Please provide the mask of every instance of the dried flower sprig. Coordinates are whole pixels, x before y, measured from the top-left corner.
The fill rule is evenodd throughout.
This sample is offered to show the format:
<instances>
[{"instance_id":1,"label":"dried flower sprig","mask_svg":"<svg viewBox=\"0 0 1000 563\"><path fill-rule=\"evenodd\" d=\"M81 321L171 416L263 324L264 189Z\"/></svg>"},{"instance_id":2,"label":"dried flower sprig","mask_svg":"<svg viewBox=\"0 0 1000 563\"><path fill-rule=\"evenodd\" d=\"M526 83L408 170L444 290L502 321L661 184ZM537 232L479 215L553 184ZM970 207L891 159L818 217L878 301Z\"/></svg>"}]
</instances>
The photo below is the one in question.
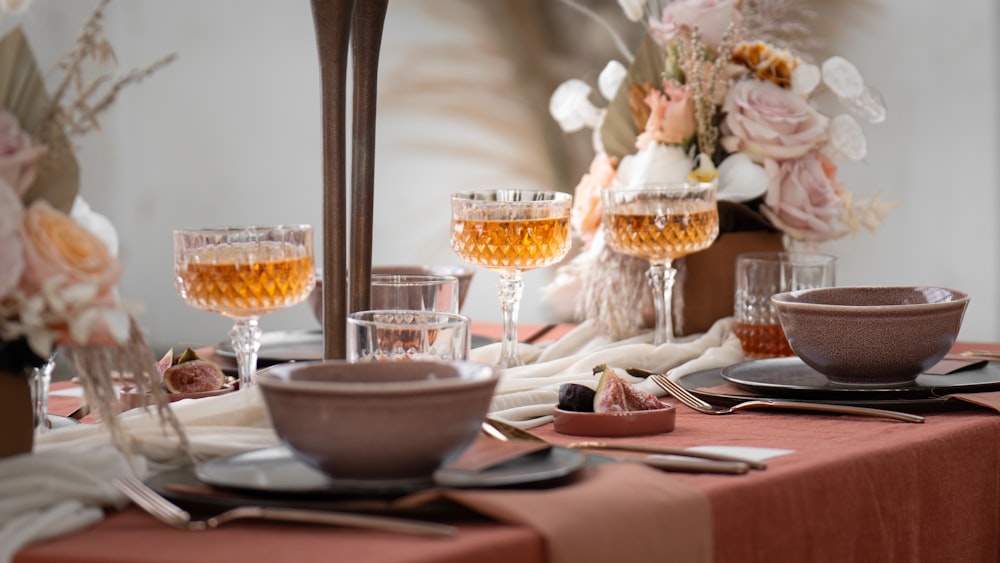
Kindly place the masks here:
<instances>
[{"instance_id":1,"label":"dried flower sprig","mask_svg":"<svg viewBox=\"0 0 1000 563\"><path fill-rule=\"evenodd\" d=\"M728 89L729 74L726 70L732 61L732 47L738 32L735 26L730 25L723 36L722 41L711 60L706 60L705 53L710 49L701 40L700 31L696 28L684 27L679 32L679 37L675 44L677 51L679 67L684 74L686 84L691 90L694 102L697 130L696 135L699 151L704 154L714 156L718 146L719 133L716 118L720 106Z\"/></svg>"},{"instance_id":2,"label":"dried flower sprig","mask_svg":"<svg viewBox=\"0 0 1000 563\"><path fill-rule=\"evenodd\" d=\"M94 130L100 130L98 116L111 106L122 89L139 82L176 59L176 54L172 53L145 67L131 70L121 77L114 79L114 72L104 72L89 80L86 76L87 61L102 67L117 67L117 59L110 43L104 36L103 21L104 11L110 0L100 0L84 23L73 48L61 58L55 68L63 74L52 95L52 113L42 131L42 141L51 146L52 138L51 132L58 130L64 131L68 136L80 136Z\"/></svg>"}]
</instances>

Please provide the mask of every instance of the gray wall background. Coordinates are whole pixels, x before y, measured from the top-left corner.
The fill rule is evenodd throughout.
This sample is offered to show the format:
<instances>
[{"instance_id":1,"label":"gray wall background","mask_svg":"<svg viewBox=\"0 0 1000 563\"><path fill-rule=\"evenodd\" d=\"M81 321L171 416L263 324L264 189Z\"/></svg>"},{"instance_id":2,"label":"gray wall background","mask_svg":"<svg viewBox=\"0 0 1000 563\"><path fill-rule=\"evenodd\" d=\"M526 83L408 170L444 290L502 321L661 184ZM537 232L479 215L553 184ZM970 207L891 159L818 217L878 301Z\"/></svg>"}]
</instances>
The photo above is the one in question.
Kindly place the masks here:
<instances>
[{"instance_id":1,"label":"gray wall background","mask_svg":"<svg viewBox=\"0 0 1000 563\"><path fill-rule=\"evenodd\" d=\"M102 122L105 131L84 138L77 149L83 172L82 192L94 209L108 216L118 228L125 271L121 294L145 308L140 319L155 347L215 343L227 337L229 321L185 306L172 288L172 228L254 223L309 223L321 227L322 166L318 66L309 1L269 2L262 0L128 0L109 4L105 26L123 68L142 66L172 51L179 60L138 86L126 90ZM1000 341L1000 265L998 143L997 5L991 0L944 3L934 0L854 0L833 20L826 47L852 60L883 95L891 112L885 124L868 128L869 155L866 163L844 165L840 177L861 196L881 192L883 198L900 202L880 232L821 246L839 257L838 284L938 284L967 290L973 297L960 338L978 341ZM562 189L543 142L544 107L526 107L516 93L526 86L513 63L503 57L488 11L458 0L391 1L382 52L376 158L376 220L375 263L461 264L448 245L448 193L462 189L494 185ZM25 27L43 69L49 69L71 44L93 3L76 0L35 0L27 14L0 20L3 31L18 23ZM478 270L465 312L477 320L500 321L494 273ZM549 320L551 312L538 293L553 272L530 272L521 313L522 323ZM317 327L304 305L263 318L264 331ZM608 41L603 35L585 41Z\"/></svg>"}]
</instances>

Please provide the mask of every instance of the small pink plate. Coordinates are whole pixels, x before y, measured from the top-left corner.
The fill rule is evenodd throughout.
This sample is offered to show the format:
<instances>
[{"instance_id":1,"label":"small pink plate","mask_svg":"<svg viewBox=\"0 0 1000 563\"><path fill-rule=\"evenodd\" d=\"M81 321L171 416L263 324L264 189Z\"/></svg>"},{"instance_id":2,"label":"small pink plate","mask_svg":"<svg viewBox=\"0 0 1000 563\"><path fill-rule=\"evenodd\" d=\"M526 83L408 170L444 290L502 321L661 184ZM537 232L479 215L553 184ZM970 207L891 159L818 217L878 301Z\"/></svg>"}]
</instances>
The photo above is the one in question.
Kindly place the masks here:
<instances>
[{"instance_id":1,"label":"small pink plate","mask_svg":"<svg viewBox=\"0 0 1000 563\"><path fill-rule=\"evenodd\" d=\"M119 396L122 412L144 406L152 406L153 402L151 395L148 393L140 393L130 390L122 390ZM195 399L220 395L229 393L236 390L237 386L232 383L227 383L220 389L206 392L188 393L167 393L168 402L173 402L185 399Z\"/></svg>"},{"instance_id":2,"label":"small pink plate","mask_svg":"<svg viewBox=\"0 0 1000 563\"><path fill-rule=\"evenodd\" d=\"M614 413L574 412L556 408L554 412L554 429L561 434L598 437L616 437L646 435L670 432L674 429L676 413L674 407L665 404L663 409Z\"/></svg>"}]
</instances>

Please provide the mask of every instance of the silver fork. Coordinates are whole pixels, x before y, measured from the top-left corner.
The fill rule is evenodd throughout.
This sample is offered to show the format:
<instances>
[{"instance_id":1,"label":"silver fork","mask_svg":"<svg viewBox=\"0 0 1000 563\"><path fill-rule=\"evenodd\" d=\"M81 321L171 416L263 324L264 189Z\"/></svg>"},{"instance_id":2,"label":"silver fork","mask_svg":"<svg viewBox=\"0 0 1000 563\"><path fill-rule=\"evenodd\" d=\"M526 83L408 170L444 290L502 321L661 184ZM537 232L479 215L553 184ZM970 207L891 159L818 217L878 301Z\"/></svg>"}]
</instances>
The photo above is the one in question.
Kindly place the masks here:
<instances>
[{"instance_id":1,"label":"silver fork","mask_svg":"<svg viewBox=\"0 0 1000 563\"><path fill-rule=\"evenodd\" d=\"M443 524L375 515L299 509L251 506L237 507L205 520L192 520L190 514L168 500L136 478L127 477L113 479L113 485L141 508L161 522L178 528L190 530L208 530L238 519L256 519L341 526L429 536L449 537L456 533L456 528Z\"/></svg>"},{"instance_id":2,"label":"silver fork","mask_svg":"<svg viewBox=\"0 0 1000 563\"><path fill-rule=\"evenodd\" d=\"M655 383L685 405L697 411L708 414L727 414L749 408L759 408L803 410L884 418L906 422L919 423L924 422L924 418L918 415L888 410L857 406L772 399L755 399L746 401L727 407L713 405L695 396L676 382L661 374L652 374L648 377Z\"/></svg>"}]
</instances>

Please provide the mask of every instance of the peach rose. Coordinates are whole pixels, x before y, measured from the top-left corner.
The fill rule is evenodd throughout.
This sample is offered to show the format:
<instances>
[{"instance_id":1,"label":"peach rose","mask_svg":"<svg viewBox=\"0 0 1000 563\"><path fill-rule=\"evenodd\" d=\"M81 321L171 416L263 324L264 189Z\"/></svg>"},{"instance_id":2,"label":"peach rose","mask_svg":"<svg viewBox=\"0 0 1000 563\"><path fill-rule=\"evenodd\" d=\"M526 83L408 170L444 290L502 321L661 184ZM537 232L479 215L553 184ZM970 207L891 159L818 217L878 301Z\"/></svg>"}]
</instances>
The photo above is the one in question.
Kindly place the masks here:
<instances>
[{"instance_id":1,"label":"peach rose","mask_svg":"<svg viewBox=\"0 0 1000 563\"><path fill-rule=\"evenodd\" d=\"M841 200L822 163L813 152L801 158L779 163L771 159L765 161L764 166L770 179L761 212L777 227L795 239L820 242L837 238L845 234L838 222L844 211Z\"/></svg>"},{"instance_id":2,"label":"peach rose","mask_svg":"<svg viewBox=\"0 0 1000 563\"><path fill-rule=\"evenodd\" d=\"M786 160L799 158L813 151L826 142L829 118L819 112L800 96L769 81L749 79L736 82L730 89L721 109L726 113L722 126L722 145L729 152L744 152L759 164L766 159Z\"/></svg>"},{"instance_id":3,"label":"peach rose","mask_svg":"<svg viewBox=\"0 0 1000 563\"><path fill-rule=\"evenodd\" d=\"M47 153L47 148L41 145L36 145L29 135L22 130L16 117L7 110L0 109L0 179L4 180L20 195L24 194L36 179L38 172L38 165Z\"/></svg>"},{"instance_id":4,"label":"peach rose","mask_svg":"<svg viewBox=\"0 0 1000 563\"><path fill-rule=\"evenodd\" d=\"M738 8L739 0L675 0L664 6L660 21L652 20L649 23L652 34L664 45L670 42L681 26L696 27L699 31L703 42L712 47L718 47L731 22L738 28L742 25L743 17Z\"/></svg>"},{"instance_id":5,"label":"peach rose","mask_svg":"<svg viewBox=\"0 0 1000 563\"><path fill-rule=\"evenodd\" d=\"M44 284L55 278L61 281L60 286L83 284L91 285L95 290L95 302L106 303L114 301L115 287L121 275L121 266L102 241L63 212L56 210L44 200L35 200L26 212L22 233L25 245L25 269L22 287L29 295L39 292Z\"/></svg>"},{"instance_id":6,"label":"peach rose","mask_svg":"<svg viewBox=\"0 0 1000 563\"><path fill-rule=\"evenodd\" d=\"M644 132L639 135L636 142L636 148L645 149L650 143L677 144L683 144L692 138L697 128L694 101L687 89L674 83L669 82L664 84L664 92L652 88L644 100L651 110L646 123Z\"/></svg>"},{"instance_id":7,"label":"peach rose","mask_svg":"<svg viewBox=\"0 0 1000 563\"><path fill-rule=\"evenodd\" d=\"M601 191L609 186L614 179L616 173L615 168L619 160L602 152L595 155L590 166L589 172L582 177L575 190L573 208L571 214L571 225L575 231L586 244L591 242L600 226L602 214Z\"/></svg>"}]
</instances>

